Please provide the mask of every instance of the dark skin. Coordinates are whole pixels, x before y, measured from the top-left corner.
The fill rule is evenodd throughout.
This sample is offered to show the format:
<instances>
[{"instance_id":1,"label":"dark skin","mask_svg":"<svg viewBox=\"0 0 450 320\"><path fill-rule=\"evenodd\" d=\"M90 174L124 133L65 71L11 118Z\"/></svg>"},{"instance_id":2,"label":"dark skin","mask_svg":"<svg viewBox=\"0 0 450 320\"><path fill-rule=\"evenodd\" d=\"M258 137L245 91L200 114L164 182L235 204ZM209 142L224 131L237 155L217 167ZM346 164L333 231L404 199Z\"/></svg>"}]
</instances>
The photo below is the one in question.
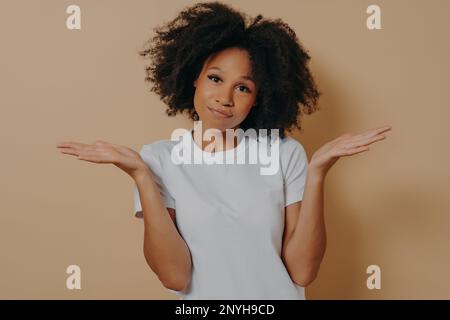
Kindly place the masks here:
<instances>
[{"instance_id":1,"label":"dark skin","mask_svg":"<svg viewBox=\"0 0 450 320\"><path fill-rule=\"evenodd\" d=\"M309 163L303 200L291 204L285 208L285 225L283 239L282 258L293 281L304 287L308 286L317 276L326 248L326 234L324 216L324 187L326 175L332 166L342 157L352 156L370 150L368 145L386 139L386 132L391 130L392 126L383 126L358 134L347 133L325 144L314 153Z\"/></svg>"},{"instance_id":2,"label":"dark skin","mask_svg":"<svg viewBox=\"0 0 450 320\"><path fill-rule=\"evenodd\" d=\"M225 133L225 129L237 129L239 125L247 116L255 102L257 94L257 87L252 78L251 71L251 65L248 52L238 48L228 48L210 57L206 60L200 73L194 84L196 88L194 98L194 106L202 124L202 129L201 138L206 130L212 128L218 129L222 134L223 143L212 143L211 147L205 148L210 143L207 141L196 141L197 144L207 151L212 149L219 151L226 149L234 148L237 143L236 139L227 143ZM226 113L230 117L224 117L215 113L209 108L215 108Z\"/></svg>"},{"instance_id":3,"label":"dark skin","mask_svg":"<svg viewBox=\"0 0 450 320\"><path fill-rule=\"evenodd\" d=\"M310 160L304 196L303 200L285 207L285 224L283 240L282 258L294 282L306 287L315 279L326 248L326 237L323 207L323 187L326 175L334 164L342 157L352 156L369 150L369 145L385 139L386 133L392 129L388 124L359 134L347 133L325 144L314 153ZM195 141L204 151L213 150L217 151L236 147L237 141L227 143L224 134L225 129L236 129L246 117L254 105L258 88L251 78L251 66L248 53L244 50L236 48L229 48L206 60L200 74L194 83L195 88L194 105L201 121L203 131L213 127L222 132L222 143L203 141ZM97 139L92 145L71 141L58 143L56 147L60 149L61 153L76 156L80 160L96 163L112 163L135 180L148 169L139 153L127 147L114 144ZM207 108L216 108L232 116L223 117ZM173 208L167 208L175 223L176 212Z\"/></svg>"}]
</instances>

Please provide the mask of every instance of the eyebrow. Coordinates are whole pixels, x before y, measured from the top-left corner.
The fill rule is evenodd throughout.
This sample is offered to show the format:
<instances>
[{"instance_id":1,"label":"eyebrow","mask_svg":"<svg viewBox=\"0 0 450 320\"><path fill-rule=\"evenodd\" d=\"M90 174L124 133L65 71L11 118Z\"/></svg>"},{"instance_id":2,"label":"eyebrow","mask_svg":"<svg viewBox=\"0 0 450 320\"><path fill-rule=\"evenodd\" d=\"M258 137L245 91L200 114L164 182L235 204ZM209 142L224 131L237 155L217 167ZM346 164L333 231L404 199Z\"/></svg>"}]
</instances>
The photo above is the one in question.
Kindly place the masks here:
<instances>
[{"instance_id":1,"label":"eyebrow","mask_svg":"<svg viewBox=\"0 0 450 320\"><path fill-rule=\"evenodd\" d=\"M239 78L249 80L253 82L255 82L253 78L254 77L249 76L245 75L247 76L242 76ZM208 69L208 70L213 69L215 69L221 72L225 72L218 67L211 67L209 68Z\"/></svg>"}]
</instances>

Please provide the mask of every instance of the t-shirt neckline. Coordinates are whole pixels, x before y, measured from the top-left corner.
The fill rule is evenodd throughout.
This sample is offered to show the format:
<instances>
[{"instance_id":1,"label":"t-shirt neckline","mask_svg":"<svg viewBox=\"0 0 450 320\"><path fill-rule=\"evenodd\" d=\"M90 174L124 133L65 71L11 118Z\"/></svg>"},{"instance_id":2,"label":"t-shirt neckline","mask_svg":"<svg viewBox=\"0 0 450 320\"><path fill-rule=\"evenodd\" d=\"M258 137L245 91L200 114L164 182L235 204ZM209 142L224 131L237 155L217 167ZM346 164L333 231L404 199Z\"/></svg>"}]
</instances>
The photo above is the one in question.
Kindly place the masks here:
<instances>
[{"instance_id":1,"label":"t-shirt neckline","mask_svg":"<svg viewBox=\"0 0 450 320\"><path fill-rule=\"evenodd\" d=\"M187 134L191 144L195 145L194 146L195 151L204 154L211 156L218 156L216 155L222 156L223 154L227 155L229 154L233 154L236 150L238 153L245 147L246 141L245 136L242 131L243 130L237 130L237 133L238 143L236 147L224 150L217 151L213 152L204 151L203 149L198 146L193 137L194 129L194 128L187 132Z\"/></svg>"}]
</instances>

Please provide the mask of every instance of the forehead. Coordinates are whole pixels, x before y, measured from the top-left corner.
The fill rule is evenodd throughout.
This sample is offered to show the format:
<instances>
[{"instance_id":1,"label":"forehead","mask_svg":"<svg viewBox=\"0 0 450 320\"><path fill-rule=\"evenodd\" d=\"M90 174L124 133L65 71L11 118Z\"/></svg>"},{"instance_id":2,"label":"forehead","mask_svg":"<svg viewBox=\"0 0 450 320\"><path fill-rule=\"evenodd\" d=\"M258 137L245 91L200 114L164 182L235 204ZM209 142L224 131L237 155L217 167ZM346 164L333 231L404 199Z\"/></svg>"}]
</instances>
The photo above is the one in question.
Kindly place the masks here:
<instances>
[{"instance_id":1,"label":"forehead","mask_svg":"<svg viewBox=\"0 0 450 320\"><path fill-rule=\"evenodd\" d=\"M215 67L226 73L239 75L251 75L252 71L250 57L247 51L242 49L236 48L227 48L210 56L206 61L204 65L205 70Z\"/></svg>"}]
</instances>

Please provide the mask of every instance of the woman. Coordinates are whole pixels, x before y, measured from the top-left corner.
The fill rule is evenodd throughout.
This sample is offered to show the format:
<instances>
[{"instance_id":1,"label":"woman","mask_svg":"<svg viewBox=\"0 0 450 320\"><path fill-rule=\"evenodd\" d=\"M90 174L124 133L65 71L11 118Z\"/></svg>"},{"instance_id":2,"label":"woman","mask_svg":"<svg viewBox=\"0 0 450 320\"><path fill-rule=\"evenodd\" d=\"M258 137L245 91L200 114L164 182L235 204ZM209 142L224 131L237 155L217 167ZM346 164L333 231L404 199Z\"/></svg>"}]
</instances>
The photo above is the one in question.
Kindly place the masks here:
<instances>
[{"instance_id":1,"label":"woman","mask_svg":"<svg viewBox=\"0 0 450 320\"><path fill-rule=\"evenodd\" d=\"M144 219L144 254L147 262L165 287L186 299L305 299L304 288L316 278L326 247L323 201L323 187L326 174L339 158L367 151L370 144L383 139L390 126L385 126L357 135L345 134L326 144L314 153L309 164L303 145L285 134L294 127L300 128L298 120L302 108L307 115L317 110L318 91L307 65L310 58L298 41L293 30L281 20L268 20L259 15L253 20L220 2L197 4L182 11L173 21L158 29L148 48L140 54L153 60L147 68L147 79L153 83L153 89L167 105L169 117L186 111L190 118L202 124L183 134L182 152L192 150L203 157L218 156L227 157L248 150L251 145L264 148L263 130L270 130L270 148L276 145L278 170L269 175L261 175L261 163L244 165L176 163L173 157L174 146L181 146L177 141L163 140L144 145L139 154L129 148L98 140L92 145L64 141L56 146L64 153L92 163L112 163L130 175L136 183L135 196L135 215ZM215 130L216 134L212 143L203 137L208 130ZM259 132L256 137L241 134L245 129ZM235 133L231 139L227 139L226 131Z\"/></svg>"}]
</instances>

